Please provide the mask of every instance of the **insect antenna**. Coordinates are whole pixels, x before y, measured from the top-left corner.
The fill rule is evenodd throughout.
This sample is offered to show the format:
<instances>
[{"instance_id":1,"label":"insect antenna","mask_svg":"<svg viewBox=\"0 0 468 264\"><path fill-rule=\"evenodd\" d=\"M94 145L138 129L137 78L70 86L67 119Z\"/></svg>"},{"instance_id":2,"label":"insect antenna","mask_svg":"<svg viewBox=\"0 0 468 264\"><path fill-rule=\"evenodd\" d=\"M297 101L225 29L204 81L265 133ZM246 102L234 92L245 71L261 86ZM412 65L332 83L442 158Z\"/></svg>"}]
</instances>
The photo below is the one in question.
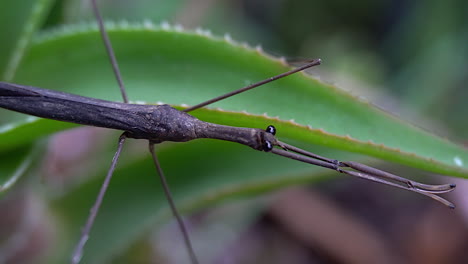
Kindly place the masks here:
<instances>
[{"instance_id":1,"label":"insect antenna","mask_svg":"<svg viewBox=\"0 0 468 264\"><path fill-rule=\"evenodd\" d=\"M89 237L89 234L100 207L116 166L117 162L126 139L126 133L123 133L119 139L118 148L115 154L110 167L89 215L85 226L83 230L79 241L72 255L71 263L76 264L80 262L83 254L83 249ZM177 221L184 239L185 244L192 264L198 264L197 258L194 252L192 244L190 240L188 232L173 200L172 195L161 167L154 150L154 143L150 142L150 151L160 179L163 187L166 198L170 206L171 210ZM128 99L116 57L106 30L104 24L102 17L97 6L96 0L91 0L92 8L99 27L99 30L115 76L119 86L124 102L128 104Z\"/></svg>"}]
</instances>

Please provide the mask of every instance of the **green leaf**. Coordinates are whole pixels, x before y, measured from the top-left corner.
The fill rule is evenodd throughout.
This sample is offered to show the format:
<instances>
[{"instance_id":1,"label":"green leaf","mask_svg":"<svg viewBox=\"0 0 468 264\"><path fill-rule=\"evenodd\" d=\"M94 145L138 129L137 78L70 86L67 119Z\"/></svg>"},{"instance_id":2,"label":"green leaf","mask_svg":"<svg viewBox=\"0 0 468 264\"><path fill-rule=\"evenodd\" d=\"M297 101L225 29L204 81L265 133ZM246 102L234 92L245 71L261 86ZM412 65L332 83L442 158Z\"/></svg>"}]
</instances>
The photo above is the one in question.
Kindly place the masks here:
<instances>
[{"instance_id":1,"label":"green leaf","mask_svg":"<svg viewBox=\"0 0 468 264\"><path fill-rule=\"evenodd\" d=\"M280 138L289 138L354 152L358 152L380 158L435 172L460 176L466 176L468 153L465 149L400 120L337 88L302 74L298 74L212 105L212 110L194 111L194 115L208 121L234 125L264 127L271 123L278 126ZM146 23L142 25L109 24L108 28L131 100L151 103L160 101L174 105L186 104L191 105L285 71L289 68L279 60L267 56L259 49L254 49L235 43L228 38L215 38L204 32L184 32L177 28L161 27ZM46 34L39 38L33 46L17 76L15 82L109 100L119 100L119 94L104 50L100 43L96 27L91 25L82 25L75 27L67 27L55 32ZM41 120L22 125L25 134L33 135ZM13 147L14 143L7 141L9 145L0 147ZM20 140L21 145L28 140ZM222 107L225 111L215 110ZM5 131L5 137L10 131Z\"/></svg>"},{"instance_id":2,"label":"green leaf","mask_svg":"<svg viewBox=\"0 0 468 264\"><path fill-rule=\"evenodd\" d=\"M8 190L26 173L28 168L33 164L33 158L37 158L37 155L34 155L33 146L25 145L7 153L0 153L0 158L2 166L0 168L0 194Z\"/></svg>"},{"instance_id":3,"label":"green leaf","mask_svg":"<svg viewBox=\"0 0 468 264\"><path fill-rule=\"evenodd\" d=\"M14 75L21 60L29 45L31 39L36 30L40 26L52 4L54 0L19 0L15 1L2 1L0 8L0 31L2 34L2 47L0 50L0 78L3 80L10 81Z\"/></svg>"}]
</instances>

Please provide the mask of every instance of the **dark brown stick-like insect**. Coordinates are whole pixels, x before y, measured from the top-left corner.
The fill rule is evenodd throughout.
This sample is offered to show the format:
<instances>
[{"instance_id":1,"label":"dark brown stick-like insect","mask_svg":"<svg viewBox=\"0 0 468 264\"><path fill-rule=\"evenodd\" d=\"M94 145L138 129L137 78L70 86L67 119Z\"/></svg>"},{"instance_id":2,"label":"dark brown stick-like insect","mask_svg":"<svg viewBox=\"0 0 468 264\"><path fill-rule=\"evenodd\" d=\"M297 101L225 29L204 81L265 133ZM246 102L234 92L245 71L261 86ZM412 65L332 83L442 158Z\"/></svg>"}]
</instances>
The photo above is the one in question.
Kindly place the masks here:
<instances>
[{"instance_id":1,"label":"dark brown stick-like insect","mask_svg":"<svg viewBox=\"0 0 468 264\"><path fill-rule=\"evenodd\" d=\"M234 127L204 122L186 113L261 85L320 64L320 59L313 60L303 66L266 80L204 102L181 111L166 105L141 105L129 104L113 51L94 1L92 1L101 32L119 84L125 103L112 102L33 87L15 84L0 82L0 107L23 113L51 119L81 124L115 129L124 131L119 140L118 147L108 172L72 257L71 263L78 263L83 253L83 249L116 165L126 138L145 139L149 140L149 148L162 183L170 206L179 224L192 263L198 263L190 241L188 233L171 197L170 191L154 150L154 145L166 141L183 142L201 138L209 138L236 142L250 147L256 150L267 152L330 169L343 173L419 193L432 198L451 208L455 208L453 204L437 195L448 192L455 188L455 184L431 185L422 184L352 161L343 162L323 157L279 141L275 136L277 130L272 126L268 126L266 130L251 128Z\"/></svg>"}]
</instances>

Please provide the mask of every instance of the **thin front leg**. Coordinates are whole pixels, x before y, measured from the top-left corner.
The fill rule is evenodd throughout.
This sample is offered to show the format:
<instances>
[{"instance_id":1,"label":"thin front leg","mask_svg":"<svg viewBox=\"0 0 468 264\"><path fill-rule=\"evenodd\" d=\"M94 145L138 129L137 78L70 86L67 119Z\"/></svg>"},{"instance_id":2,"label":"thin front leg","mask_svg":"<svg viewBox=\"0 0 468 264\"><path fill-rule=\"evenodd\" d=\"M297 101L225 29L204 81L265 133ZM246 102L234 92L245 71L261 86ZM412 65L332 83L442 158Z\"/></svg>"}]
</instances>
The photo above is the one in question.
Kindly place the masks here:
<instances>
[{"instance_id":1,"label":"thin front leg","mask_svg":"<svg viewBox=\"0 0 468 264\"><path fill-rule=\"evenodd\" d=\"M252 89L274 81L304 70L311 67L316 66L321 64L321 59L315 59L310 61L306 64L302 66L283 73L256 83L247 86L231 92L225 94L203 102L191 107L181 110L184 112L189 112L203 107L214 103L235 95L239 94Z\"/></svg>"},{"instance_id":2,"label":"thin front leg","mask_svg":"<svg viewBox=\"0 0 468 264\"><path fill-rule=\"evenodd\" d=\"M150 151L160 179L165 195L170 206L172 212L175 217L180 229L184 239L185 244L189 254L190 259L192 264L197 264L199 263L194 251L189 235L189 234L181 216L180 215L174 203L170 189L163 171L161 167L154 149L154 143L150 141L149 146Z\"/></svg>"},{"instance_id":3,"label":"thin front leg","mask_svg":"<svg viewBox=\"0 0 468 264\"><path fill-rule=\"evenodd\" d=\"M95 15L99 27L99 31L101 35L103 41L111 64L120 89L123 100L126 104L129 102L124 83L123 82L118 64L111 42L105 29L104 23L101 15L97 6L96 0L91 0L93 11Z\"/></svg>"},{"instance_id":4,"label":"thin front leg","mask_svg":"<svg viewBox=\"0 0 468 264\"><path fill-rule=\"evenodd\" d=\"M75 248L75 249L72 255L71 263L75 264L79 263L82 257L83 253L83 249L89 237L89 234L100 207L102 203L103 199L108 187L117 163L120 156L123 145L127 137L124 132L120 137L118 143L118 147L116 152L112 160L112 162L105 179L102 185L98 195L93 206L90 211L86 224L82 230L82 234L78 243Z\"/></svg>"}]
</instances>

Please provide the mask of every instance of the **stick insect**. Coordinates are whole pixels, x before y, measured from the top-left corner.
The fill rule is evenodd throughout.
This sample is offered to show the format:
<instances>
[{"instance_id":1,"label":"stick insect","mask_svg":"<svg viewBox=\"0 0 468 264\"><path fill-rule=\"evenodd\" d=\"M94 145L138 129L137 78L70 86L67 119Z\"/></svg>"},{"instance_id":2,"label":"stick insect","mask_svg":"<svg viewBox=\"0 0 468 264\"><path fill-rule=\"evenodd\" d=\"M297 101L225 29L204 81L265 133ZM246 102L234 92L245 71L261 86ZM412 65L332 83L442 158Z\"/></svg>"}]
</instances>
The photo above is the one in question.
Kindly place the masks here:
<instances>
[{"instance_id":1,"label":"stick insect","mask_svg":"<svg viewBox=\"0 0 468 264\"><path fill-rule=\"evenodd\" d=\"M187 108L181 111L175 109L167 105L156 106L128 104L128 100L115 56L96 4L94 0L92 4L109 57L122 94L124 103L111 102L34 87L8 83L0 83L0 107L23 113L56 120L120 130L124 131L118 142L118 147L104 182L71 258L71 263L79 263L87 240L107 188L117 163L124 144L127 138L144 139L149 141L149 149L162 184L170 207L179 225L190 259L192 263L199 263L193 248L186 228L172 198L171 193L155 151L155 145L166 141L183 142L201 138L208 138L235 142L249 147L255 150L266 152L333 170L338 172L422 194L436 200L449 207L454 208L453 204L437 195L452 191L456 186L452 184L434 185L428 185L409 180L356 162L348 161L340 161L323 157L280 141L276 137L276 128L270 125L263 129L226 126L202 121L192 116L187 113L218 101L303 70L321 64L321 59L313 60L302 66L282 74Z\"/></svg>"}]
</instances>

